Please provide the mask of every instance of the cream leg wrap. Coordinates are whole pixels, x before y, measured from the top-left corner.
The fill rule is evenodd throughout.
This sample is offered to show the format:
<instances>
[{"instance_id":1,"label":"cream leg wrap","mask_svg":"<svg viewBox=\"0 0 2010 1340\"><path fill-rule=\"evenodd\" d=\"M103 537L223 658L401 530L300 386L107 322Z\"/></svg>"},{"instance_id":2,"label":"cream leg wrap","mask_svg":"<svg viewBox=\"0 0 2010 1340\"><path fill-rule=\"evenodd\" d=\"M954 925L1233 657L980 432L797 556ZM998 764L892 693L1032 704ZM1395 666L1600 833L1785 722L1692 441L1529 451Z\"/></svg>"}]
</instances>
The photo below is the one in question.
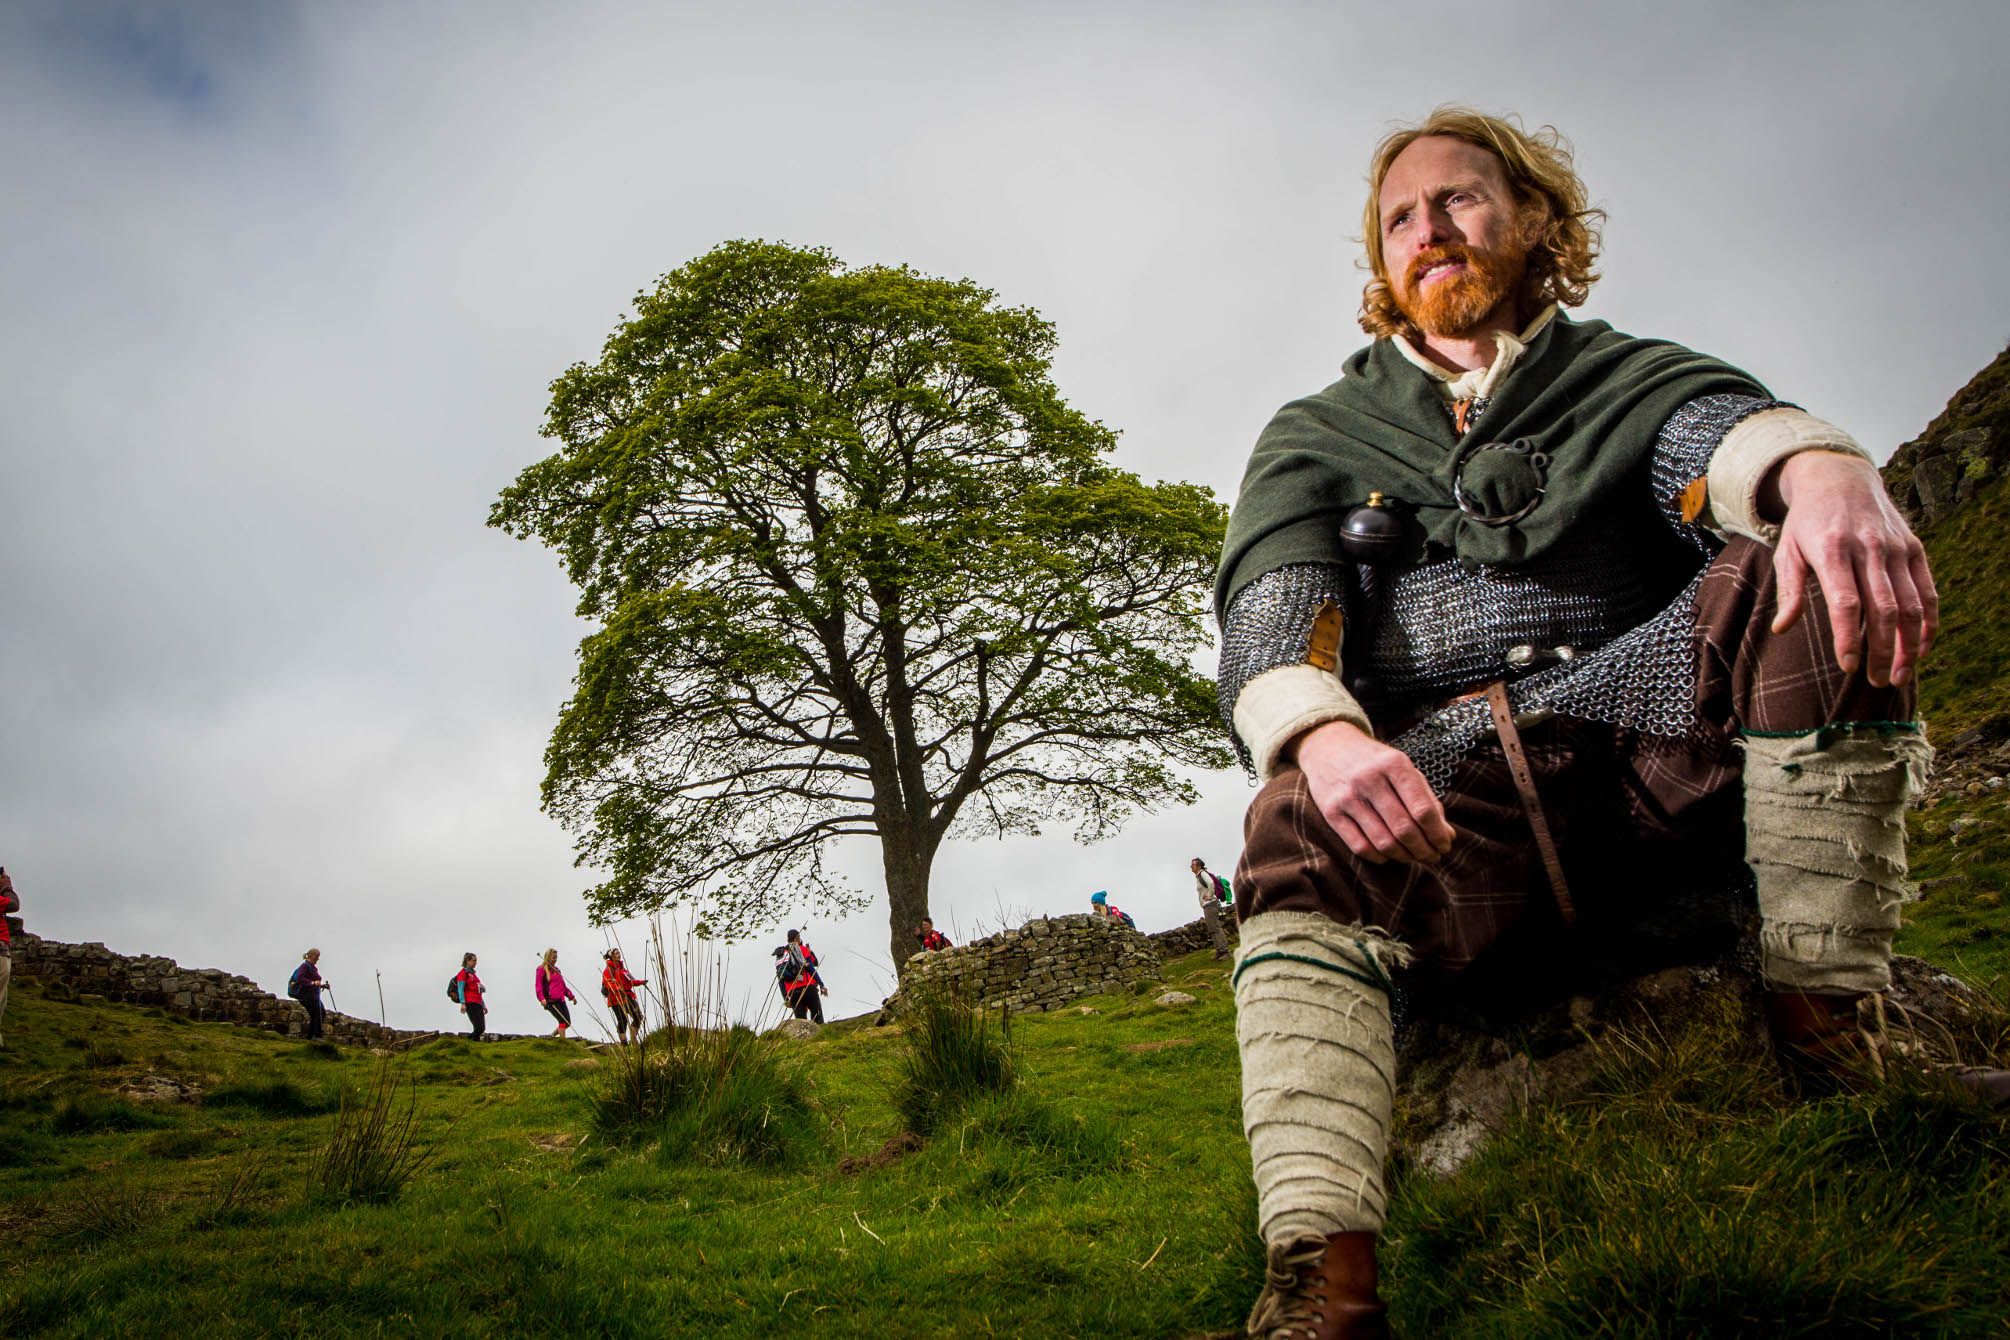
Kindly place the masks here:
<instances>
[{"instance_id":1,"label":"cream leg wrap","mask_svg":"<svg viewBox=\"0 0 2010 1340\"><path fill-rule=\"evenodd\" d=\"M1262 1238L1272 1245L1303 1235L1381 1229L1387 1208L1385 1172L1394 1094L1394 1036L1385 969L1407 961L1407 950L1376 930L1346 926L1319 914L1270 911L1244 921L1235 972L1238 1040L1242 1067L1244 1128L1251 1144Z\"/></svg>"},{"instance_id":2,"label":"cream leg wrap","mask_svg":"<svg viewBox=\"0 0 2010 1340\"><path fill-rule=\"evenodd\" d=\"M1933 753L1920 732L1843 727L1789 737L1747 736L1744 775L1747 858L1757 881L1764 977L1771 985L1801 990L1882 992L1890 985L1889 961L1901 903L1909 898L1904 828L1905 803L1923 782Z\"/></svg>"}]
</instances>

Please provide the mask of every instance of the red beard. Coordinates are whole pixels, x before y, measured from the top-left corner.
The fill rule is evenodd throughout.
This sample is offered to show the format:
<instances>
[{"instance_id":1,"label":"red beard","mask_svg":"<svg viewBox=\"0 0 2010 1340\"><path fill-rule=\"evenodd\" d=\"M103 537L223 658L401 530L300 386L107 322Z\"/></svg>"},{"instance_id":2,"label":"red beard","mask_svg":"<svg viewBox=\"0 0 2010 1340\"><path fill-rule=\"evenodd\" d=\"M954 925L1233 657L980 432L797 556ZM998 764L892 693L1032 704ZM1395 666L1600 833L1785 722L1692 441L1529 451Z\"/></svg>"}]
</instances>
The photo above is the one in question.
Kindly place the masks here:
<instances>
[{"instance_id":1,"label":"red beard","mask_svg":"<svg viewBox=\"0 0 2010 1340\"><path fill-rule=\"evenodd\" d=\"M1419 254L1412 262L1401 286L1392 286L1398 308L1420 331L1433 336L1457 338L1480 326L1503 302L1511 299L1525 274L1527 250L1511 243L1500 249L1486 252L1460 243L1448 243ZM1421 275L1432 265L1448 260L1465 262L1466 269L1420 288Z\"/></svg>"}]
</instances>

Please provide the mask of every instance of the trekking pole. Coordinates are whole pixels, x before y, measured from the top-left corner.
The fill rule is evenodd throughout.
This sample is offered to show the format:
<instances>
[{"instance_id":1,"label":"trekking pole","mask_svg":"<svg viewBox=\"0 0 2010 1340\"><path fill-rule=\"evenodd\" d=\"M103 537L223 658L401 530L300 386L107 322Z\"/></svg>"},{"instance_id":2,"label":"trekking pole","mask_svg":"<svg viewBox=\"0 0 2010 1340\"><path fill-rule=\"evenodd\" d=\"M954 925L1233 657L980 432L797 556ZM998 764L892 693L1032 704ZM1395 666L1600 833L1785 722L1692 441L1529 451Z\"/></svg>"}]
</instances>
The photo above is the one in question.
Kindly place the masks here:
<instances>
[{"instance_id":1,"label":"trekking pole","mask_svg":"<svg viewBox=\"0 0 2010 1340\"><path fill-rule=\"evenodd\" d=\"M387 1026L387 1012L385 1008L381 979L381 970L376 970L375 974L380 1003L380 1024Z\"/></svg>"},{"instance_id":2,"label":"trekking pole","mask_svg":"<svg viewBox=\"0 0 2010 1340\"><path fill-rule=\"evenodd\" d=\"M333 993L332 986L323 986L328 993L329 1005L338 1013L340 1012Z\"/></svg>"}]
</instances>

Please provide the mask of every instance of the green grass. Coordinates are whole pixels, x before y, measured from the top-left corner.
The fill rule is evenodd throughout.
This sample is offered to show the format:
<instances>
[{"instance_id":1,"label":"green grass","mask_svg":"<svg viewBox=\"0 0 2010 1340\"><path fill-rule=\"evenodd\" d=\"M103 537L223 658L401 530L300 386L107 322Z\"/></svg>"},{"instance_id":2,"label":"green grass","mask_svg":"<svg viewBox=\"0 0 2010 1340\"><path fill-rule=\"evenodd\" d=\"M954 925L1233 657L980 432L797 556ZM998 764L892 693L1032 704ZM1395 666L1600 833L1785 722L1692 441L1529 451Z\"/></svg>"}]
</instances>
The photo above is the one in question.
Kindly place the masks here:
<instances>
[{"instance_id":1,"label":"green grass","mask_svg":"<svg viewBox=\"0 0 2010 1340\"><path fill-rule=\"evenodd\" d=\"M351 1050L332 1060L272 1036L215 1025L174 1026L124 1006L51 1003L33 983L17 987L0 1064L0 1146L29 1154L0 1163L0 1335L526 1334L736 1336L1197 1336L1235 1329L1261 1282L1247 1151L1240 1131L1232 1004L1220 967L1202 953L1166 969L1199 1003L1175 1011L1128 992L1011 1024L1020 1083L1005 1092L968 1096L916 1147L895 1102L907 1047L896 1031L843 1023L785 1049L823 1120L817 1146L783 1167L665 1153L665 1134L612 1137L595 1127L596 1100L612 1079L606 1057L561 1041L433 1042L400 1059L429 1161L390 1204L330 1204L313 1181L338 1117L252 1103L135 1104L157 1125L52 1131L55 1112L112 1100L111 1088L142 1073L170 1074L207 1091L369 1092L381 1061ZM1702 1018L1676 1036L1614 1051L1593 1098L1512 1123L1472 1168L1445 1182L1399 1172L1385 1274L1398 1321L1411 1335L1714 1334L1984 1333L2010 1302L2005 1123L1910 1090L1803 1106L1787 1101L1751 1043ZM131 1058L120 1068L91 1067L71 1039L95 1039Z\"/></svg>"},{"instance_id":2,"label":"green grass","mask_svg":"<svg viewBox=\"0 0 2010 1340\"><path fill-rule=\"evenodd\" d=\"M1942 632L1920 676L1920 713L1936 746L1944 748L1968 732L1979 731L1992 740L2010 738L2010 704L2002 691L2010 665L2010 543L2010 481L2001 481L1923 535L1942 594ZM1925 891L1922 900L1909 908L1898 948L1929 959L1974 982L1993 984L2000 993L2010 982L2010 938L2000 932L2005 923L2003 900L2010 887L2010 787L1980 795L1954 794L1910 816L1912 874Z\"/></svg>"}]
</instances>

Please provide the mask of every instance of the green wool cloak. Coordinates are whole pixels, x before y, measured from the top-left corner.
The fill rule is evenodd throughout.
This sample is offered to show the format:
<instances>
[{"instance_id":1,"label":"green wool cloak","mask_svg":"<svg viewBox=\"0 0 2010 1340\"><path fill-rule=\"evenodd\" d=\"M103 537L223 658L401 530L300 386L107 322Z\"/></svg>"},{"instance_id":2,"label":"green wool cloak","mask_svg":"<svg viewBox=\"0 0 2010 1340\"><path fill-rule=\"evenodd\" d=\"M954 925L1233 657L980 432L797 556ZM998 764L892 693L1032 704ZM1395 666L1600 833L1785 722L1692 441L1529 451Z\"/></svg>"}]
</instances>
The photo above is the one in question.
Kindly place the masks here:
<instances>
[{"instance_id":1,"label":"green wool cloak","mask_svg":"<svg viewBox=\"0 0 2010 1340\"><path fill-rule=\"evenodd\" d=\"M1734 367L1675 344L1624 335L1602 321L1573 322L1559 312L1536 336L1465 436L1456 433L1438 387L1384 338L1346 360L1342 381L1282 408L1257 439L1230 522L1215 591L1218 621L1243 585L1289 563L1349 563L1337 539L1341 516L1376 491L1413 507L1426 539L1425 557L1512 567L1544 552L1590 515L1638 514L1645 543L1658 544L1667 531L1654 514L1646 472L1658 431L1676 408L1699 396L1728 392L1768 398L1760 383ZM1462 447L1525 439L1548 457L1546 490L1527 517L1508 525L1486 525L1462 514L1453 497L1453 467ZM1511 514L1534 498L1539 478L1525 455L1492 450L1469 456L1463 477L1467 496L1489 516Z\"/></svg>"}]
</instances>

